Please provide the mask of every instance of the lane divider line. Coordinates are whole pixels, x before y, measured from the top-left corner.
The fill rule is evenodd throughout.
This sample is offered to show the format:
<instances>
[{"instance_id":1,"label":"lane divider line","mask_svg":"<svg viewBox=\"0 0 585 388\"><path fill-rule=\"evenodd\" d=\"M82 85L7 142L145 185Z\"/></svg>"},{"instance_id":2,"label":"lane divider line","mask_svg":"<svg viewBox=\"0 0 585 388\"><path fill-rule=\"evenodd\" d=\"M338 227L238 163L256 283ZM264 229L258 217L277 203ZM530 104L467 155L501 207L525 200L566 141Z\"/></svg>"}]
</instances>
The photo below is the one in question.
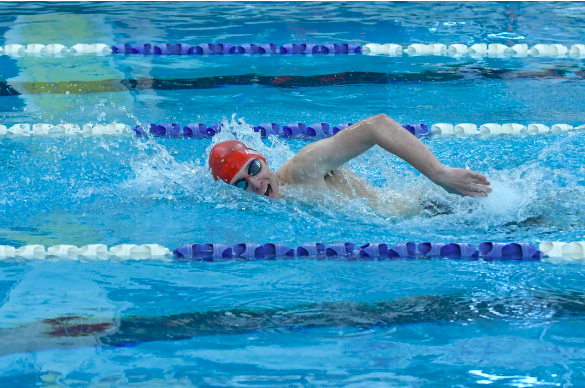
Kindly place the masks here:
<instances>
[{"instance_id":1,"label":"lane divider line","mask_svg":"<svg viewBox=\"0 0 585 388\"><path fill-rule=\"evenodd\" d=\"M383 243L369 243L359 246L350 241L328 245L321 243L306 243L294 248L282 243L257 244L253 243L242 243L231 246L224 244L186 244L172 250L157 244L145 244L141 245L129 244L116 245L109 248L104 244L92 244L80 247L72 245L57 245L46 248L42 245L27 245L16 248L12 246L0 245L0 260L8 260L18 258L29 260L62 259L90 261L95 260L138 260L217 261L283 259L307 259L311 258L351 260L380 260L404 258L444 258L474 260L511 260L530 261L541 260L544 256L555 257L569 257L573 259L585 259L585 242L564 243L558 242L546 242L540 244L540 250L528 243L501 243L488 241L479 244L477 248L473 245L465 243L424 242L417 244L410 242L393 244Z\"/></svg>"},{"instance_id":2,"label":"lane divider line","mask_svg":"<svg viewBox=\"0 0 585 388\"><path fill-rule=\"evenodd\" d=\"M448 45L441 43L434 43L428 44L416 43L405 46L393 43L380 44L376 43L369 43L362 45L347 43L329 43L325 44L303 43L289 43L279 46L273 43L256 44L248 43L237 45L226 43L204 43L192 46L184 43L169 43L155 44L149 43L133 44L117 44L112 46L102 43L87 44L81 43L69 47L59 44L52 44L46 45L34 43L29 45L10 44L0 48L0 54L12 56L56 56L89 54L102 55L114 54L167 56L168 55L223 55L244 54L271 55L275 54L286 55L302 54L307 55L323 54L327 55L336 54L353 54L399 56L405 55L412 56L443 56L460 57L464 56L477 57L525 57L572 58L576 59L585 58L585 44L573 44L570 48L562 44L536 44L531 47L524 43L508 46L498 43L477 43L469 46L457 43Z\"/></svg>"},{"instance_id":3,"label":"lane divider line","mask_svg":"<svg viewBox=\"0 0 585 388\"><path fill-rule=\"evenodd\" d=\"M585 241L573 242L541 242L538 248L528 243L503 243L487 241L479 244L477 248L473 245L464 243L425 242L419 243L409 242L396 244L380 243L369 243L359 246L352 242L345 242L328 245L321 243L305 243L295 248L282 243L257 244L253 243L242 243L231 246L219 243L201 244L185 244L173 250L157 244L120 244L109 248L104 244L92 244L79 247L72 245L57 245L46 248L39 244L27 245L16 248L12 246L0 245L0 262L17 258L29 260L62 259L92 261L90 260L110 260L215 261L281 259L306 259L310 258L340 260L377 260L407 258L443 258L477 260L504 260L537 261L547 257L561 259L568 261L585 259Z\"/></svg>"},{"instance_id":4,"label":"lane divider line","mask_svg":"<svg viewBox=\"0 0 585 388\"><path fill-rule=\"evenodd\" d=\"M182 126L177 123L152 123L148 125L131 127L123 123L101 124L87 124L81 125L66 123L55 125L44 123L31 124L23 123L7 127L0 124L0 137L68 135L97 136L124 135L135 135L139 137L188 138L211 138L222 130L222 123L214 123L208 126L204 123L193 123ZM496 123L488 123L478 126L472 123L462 123L454 125L450 123L440 123L432 124L430 129L425 123L410 123L402 126L418 138L435 137L463 136L530 135L567 132L585 129L585 124L575 127L568 124L555 124L550 127L544 124L536 123L526 125L515 123L506 123L501 125ZM342 123L334 125L325 122L309 124L297 122L283 125L276 123L263 123L259 125L253 126L254 131L260 133L261 137L276 136L284 138L312 140L333 136L353 123Z\"/></svg>"}]
</instances>

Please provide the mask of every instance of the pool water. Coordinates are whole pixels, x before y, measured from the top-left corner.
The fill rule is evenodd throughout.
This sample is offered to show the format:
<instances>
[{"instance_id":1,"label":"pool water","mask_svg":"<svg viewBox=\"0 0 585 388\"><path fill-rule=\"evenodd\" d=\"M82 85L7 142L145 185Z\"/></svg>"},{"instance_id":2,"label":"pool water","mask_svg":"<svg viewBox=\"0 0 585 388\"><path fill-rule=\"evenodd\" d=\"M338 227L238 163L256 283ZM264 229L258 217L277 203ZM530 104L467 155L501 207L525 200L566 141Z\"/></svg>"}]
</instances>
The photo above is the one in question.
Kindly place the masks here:
<instances>
[{"instance_id":1,"label":"pool water","mask_svg":"<svg viewBox=\"0 0 585 388\"><path fill-rule=\"evenodd\" d=\"M386 57L361 55L160 57L127 55L44 57L0 57L0 123L121 123L132 125L167 122L224 122L224 131L213 140L83 136L0 137L0 245L159 244L172 249L186 243L282 242L292 246L305 243L438 241L503 242L581 241L585 233L585 171L582 166L585 133L579 131L533 136L445 137L422 140L446 166L472 168L489 176L494 192L486 199L461 198L446 193L401 160L375 147L346 166L379 190L382 201L376 205L331 191L310 192L285 187L283 201L261 198L215 182L207 169L207 155L214 142L238 138L264 154L273 170L308 143L304 140L262 139L249 127L264 122L343 123L384 112L401 123L504 123L583 124L584 74L583 59L557 58ZM167 261L76 262L65 260L0 260L0 387L216 387L220 386L361 387L581 386L585 383L584 268L580 262L493 262L454 260L401 260L384 262L297 260L212 263ZM177 42L284 43L294 42L429 43L577 44L585 41L580 21L585 15L585 3L239 3L0 3L0 47L8 44Z\"/></svg>"}]
</instances>

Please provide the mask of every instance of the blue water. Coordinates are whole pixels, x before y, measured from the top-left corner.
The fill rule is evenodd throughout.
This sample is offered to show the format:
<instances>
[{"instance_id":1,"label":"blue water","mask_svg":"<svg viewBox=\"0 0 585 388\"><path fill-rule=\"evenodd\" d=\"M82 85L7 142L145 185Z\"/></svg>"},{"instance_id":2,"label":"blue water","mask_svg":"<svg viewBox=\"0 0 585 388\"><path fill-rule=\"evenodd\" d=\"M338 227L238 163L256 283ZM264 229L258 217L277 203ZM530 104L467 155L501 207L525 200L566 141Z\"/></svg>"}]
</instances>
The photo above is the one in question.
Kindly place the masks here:
<instances>
[{"instance_id":1,"label":"blue water","mask_svg":"<svg viewBox=\"0 0 585 388\"><path fill-rule=\"evenodd\" d=\"M515 263L442 260L377 262L303 261L204 263L178 262L74 262L65 260L25 261L0 262L0 386L121 387L261 386L290 387L365 387L580 386L584 384L585 336L583 321L583 264L553 262ZM446 166L471 168L489 176L494 192L486 199L461 198L445 193L405 163L375 147L347 165L380 191L381 205L348 199L333 191L308 193L288 187L282 201L256 197L213 181L207 169L207 153L215 140L143 139L128 137L0 137L0 245L160 244L171 249L185 243L283 242L290 245L313 242L487 241L583 241L585 206L584 136L583 132L535 136L426 139L425 143ZM221 139L240 138L266 155L273 170L308 143L302 140L263 140L244 123L352 122L383 112L403 123L411 122L583 124L584 60L535 58L375 57L341 56L224 56L200 57L84 56L57 58L0 56L0 77L17 95L0 95L1 124L48 122L145 124L151 122L225 122ZM584 3L311 3L0 3L0 44L180 42L195 44L206 42L271 42L434 43L560 43L568 46L585 41L579 22L585 14ZM292 77L329 75L346 72L391 74L392 82L324 85L316 83L292 87L223 84L203 89L149 87L151 80L166 85L183 80L249 75ZM141 80L147 87L126 89L120 80Z\"/></svg>"}]
</instances>

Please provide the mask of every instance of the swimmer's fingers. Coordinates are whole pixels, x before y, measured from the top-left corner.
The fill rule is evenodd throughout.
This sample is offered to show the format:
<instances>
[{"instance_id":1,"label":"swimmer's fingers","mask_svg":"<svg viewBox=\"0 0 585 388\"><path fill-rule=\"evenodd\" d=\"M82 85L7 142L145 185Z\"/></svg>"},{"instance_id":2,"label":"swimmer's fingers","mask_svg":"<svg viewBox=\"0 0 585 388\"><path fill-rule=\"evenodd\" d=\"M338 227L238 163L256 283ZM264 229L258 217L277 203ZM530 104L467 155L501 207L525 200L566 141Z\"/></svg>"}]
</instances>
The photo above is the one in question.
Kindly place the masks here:
<instances>
[{"instance_id":1,"label":"swimmer's fingers","mask_svg":"<svg viewBox=\"0 0 585 388\"><path fill-rule=\"evenodd\" d=\"M469 173L469 179L470 177L472 183L488 185L489 187L490 183L487 178L487 177L482 174L473 171L467 170Z\"/></svg>"},{"instance_id":2,"label":"swimmer's fingers","mask_svg":"<svg viewBox=\"0 0 585 388\"><path fill-rule=\"evenodd\" d=\"M464 196L487 196L492 190L489 186L489 182L485 176L470 170L453 168L447 168L440 177L440 179L435 182L447 190L448 192L458 194Z\"/></svg>"},{"instance_id":3,"label":"swimmer's fingers","mask_svg":"<svg viewBox=\"0 0 585 388\"><path fill-rule=\"evenodd\" d=\"M486 176L477 172L469 170L464 170L467 174L467 179L470 183L474 183L480 185L484 185L489 186L490 184Z\"/></svg>"},{"instance_id":4,"label":"swimmer's fingers","mask_svg":"<svg viewBox=\"0 0 585 388\"><path fill-rule=\"evenodd\" d=\"M490 187L483 185L479 185L475 184L477 185L469 185L466 189L462 190L462 194L465 196L470 196L474 197L476 196L487 197L488 194L492 192L492 190Z\"/></svg>"},{"instance_id":5,"label":"swimmer's fingers","mask_svg":"<svg viewBox=\"0 0 585 388\"><path fill-rule=\"evenodd\" d=\"M486 177L480 174L476 174L481 176L481 178L474 177L470 179L466 185L465 190L465 195L472 196L486 196L493 191L489 186L489 182Z\"/></svg>"}]
</instances>

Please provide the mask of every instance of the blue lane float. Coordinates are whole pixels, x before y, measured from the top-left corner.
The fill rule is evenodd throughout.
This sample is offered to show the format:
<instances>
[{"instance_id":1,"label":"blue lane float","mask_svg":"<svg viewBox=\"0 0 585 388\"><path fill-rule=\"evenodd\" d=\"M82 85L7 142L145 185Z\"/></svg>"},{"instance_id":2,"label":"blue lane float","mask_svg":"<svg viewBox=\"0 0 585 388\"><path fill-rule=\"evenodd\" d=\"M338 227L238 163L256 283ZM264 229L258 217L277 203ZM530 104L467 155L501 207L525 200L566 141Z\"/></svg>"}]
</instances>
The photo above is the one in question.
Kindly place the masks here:
<instances>
[{"instance_id":1,"label":"blue lane float","mask_svg":"<svg viewBox=\"0 0 585 388\"><path fill-rule=\"evenodd\" d=\"M526 243L510 243L508 244L502 243L484 242L479 245L479 251L482 256L489 258L496 259L500 257L506 257L515 260L540 259L543 255L543 253L535 247Z\"/></svg>"},{"instance_id":2,"label":"blue lane float","mask_svg":"<svg viewBox=\"0 0 585 388\"><path fill-rule=\"evenodd\" d=\"M422 123L416 123L414 124L407 124L403 126L406 129L414 135L419 138L426 137L431 135L431 133L427 125Z\"/></svg>"},{"instance_id":3,"label":"blue lane float","mask_svg":"<svg viewBox=\"0 0 585 388\"><path fill-rule=\"evenodd\" d=\"M504 243L484 242L479 245L479 249L468 243L454 243L424 242L417 245L413 242L399 243L392 246L386 243L370 243L357 247L353 242L344 242L327 246L322 243L307 243L297 247L296 249L280 243L270 243L262 245L253 243L242 243L230 246L223 244L187 244L175 249L173 253L177 260L214 261L237 260L261 260L281 258L290 259L316 258L327 259L368 260L417 259L443 258L465 260L483 260L487 261L498 260L534 261L541 260L543 253L533 246L526 243Z\"/></svg>"},{"instance_id":4,"label":"blue lane float","mask_svg":"<svg viewBox=\"0 0 585 388\"><path fill-rule=\"evenodd\" d=\"M195 52L195 47L187 44L158 44L153 47L152 53L155 55L193 55Z\"/></svg>"},{"instance_id":5,"label":"blue lane float","mask_svg":"<svg viewBox=\"0 0 585 388\"><path fill-rule=\"evenodd\" d=\"M242 44L244 45L237 46L236 51L237 53L242 54L257 54L258 52L258 45L254 44Z\"/></svg>"},{"instance_id":6,"label":"blue lane float","mask_svg":"<svg viewBox=\"0 0 585 388\"><path fill-rule=\"evenodd\" d=\"M263 138L270 136L277 136L285 138L297 138L320 139L329 137L352 125L352 123L341 123L334 126L325 122L321 122L307 125L303 123L292 123L286 124L281 127L278 123L263 123L257 126L253 126L253 130L260 133ZM148 125L147 130L141 126L137 126L132 129L137 136L148 136L148 133L155 137L178 138L210 138L222 131L221 123L214 123L208 126L203 123L192 123L182 127L176 123L166 123L158 124L152 123ZM427 125L420 123L415 124L409 124L404 126L407 130L417 137L421 138L430 136Z\"/></svg>"},{"instance_id":7,"label":"blue lane float","mask_svg":"<svg viewBox=\"0 0 585 388\"><path fill-rule=\"evenodd\" d=\"M278 51L276 44L272 43L267 43L269 44L264 44L258 45L257 53L260 54L276 54Z\"/></svg>"},{"instance_id":8,"label":"blue lane float","mask_svg":"<svg viewBox=\"0 0 585 388\"><path fill-rule=\"evenodd\" d=\"M326 250L326 248L324 244L320 243L307 243L300 246L298 247L296 251L297 253L297 257L312 257L322 255Z\"/></svg>"},{"instance_id":9,"label":"blue lane float","mask_svg":"<svg viewBox=\"0 0 585 388\"><path fill-rule=\"evenodd\" d=\"M133 54L139 54L148 55L153 54L152 49L152 45L149 43L142 43L144 44L139 44L135 45L130 48L130 53ZM115 53L115 51L121 51L116 47L118 46L113 46L112 48L112 52ZM126 50L127 49L124 49L124 54Z\"/></svg>"},{"instance_id":10,"label":"blue lane float","mask_svg":"<svg viewBox=\"0 0 585 388\"><path fill-rule=\"evenodd\" d=\"M362 54L362 46L354 44L342 43L329 43L321 45L313 43L289 43L279 46L273 43L260 44L246 43L238 46L227 43L204 43L193 46L182 43L166 43L154 45L150 43L135 44L137 45L123 44L117 44L111 47L112 54L131 54L154 55L219 55L242 54L282 54L286 55L291 54Z\"/></svg>"}]
</instances>

